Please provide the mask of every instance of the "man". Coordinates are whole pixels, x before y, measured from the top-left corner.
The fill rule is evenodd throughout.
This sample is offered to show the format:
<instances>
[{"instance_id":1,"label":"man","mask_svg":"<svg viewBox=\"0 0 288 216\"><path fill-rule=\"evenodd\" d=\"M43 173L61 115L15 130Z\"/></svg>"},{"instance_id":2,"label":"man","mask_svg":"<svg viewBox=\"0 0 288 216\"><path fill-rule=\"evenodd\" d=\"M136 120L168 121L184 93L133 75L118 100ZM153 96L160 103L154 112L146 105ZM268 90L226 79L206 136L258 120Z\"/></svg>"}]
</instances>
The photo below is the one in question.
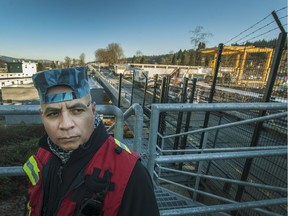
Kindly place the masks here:
<instances>
[{"instance_id":1,"label":"man","mask_svg":"<svg viewBox=\"0 0 288 216\"><path fill-rule=\"evenodd\" d=\"M146 169L141 163L139 156L107 133L102 122L96 113L96 103L91 101L90 90L87 79L87 71L85 67L49 70L32 75L34 85L38 91L40 99L40 113L47 134L40 139L37 154L30 157L24 166L25 171L30 179L28 191L28 198L26 215L45 216L92 215L119 216L159 215L151 178Z\"/></svg>"}]
</instances>

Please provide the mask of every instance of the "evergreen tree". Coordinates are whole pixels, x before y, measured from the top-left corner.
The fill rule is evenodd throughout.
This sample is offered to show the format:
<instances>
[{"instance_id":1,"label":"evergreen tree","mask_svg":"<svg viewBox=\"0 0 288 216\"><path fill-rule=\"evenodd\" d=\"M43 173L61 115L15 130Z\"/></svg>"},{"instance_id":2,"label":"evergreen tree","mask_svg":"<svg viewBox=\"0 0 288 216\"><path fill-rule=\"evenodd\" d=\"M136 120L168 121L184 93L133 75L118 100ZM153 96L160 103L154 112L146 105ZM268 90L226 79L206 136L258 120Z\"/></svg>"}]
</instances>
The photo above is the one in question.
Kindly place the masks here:
<instances>
[{"instance_id":1,"label":"evergreen tree","mask_svg":"<svg viewBox=\"0 0 288 216\"><path fill-rule=\"evenodd\" d=\"M56 68L56 65L54 61L52 61L50 65L51 68L54 69Z\"/></svg>"},{"instance_id":2,"label":"evergreen tree","mask_svg":"<svg viewBox=\"0 0 288 216\"><path fill-rule=\"evenodd\" d=\"M79 62L80 66L86 65L85 64L85 54L83 53L81 53L79 57Z\"/></svg>"},{"instance_id":3,"label":"evergreen tree","mask_svg":"<svg viewBox=\"0 0 288 216\"><path fill-rule=\"evenodd\" d=\"M140 60L140 64L145 64L146 62L145 57L143 55Z\"/></svg>"},{"instance_id":4,"label":"evergreen tree","mask_svg":"<svg viewBox=\"0 0 288 216\"><path fill-rule=\"evenodd\" d=\"M182 50L181 49L178 51L177 58L177 62L180 62L182 58L183 54Z\"/></svg>"},{"instance_id":5,"label":"evergreen tree","mask_svg":"<svg viewBox=\"0 0 288 216\"><path fill-rule=\"evenodd\" d=\"M40 62L38 62L37 67L37 71L43 71L44 69L44 67L42 63Z\"/></svg>"},{"instance_id":6,"label":"evergreen tree","mask_svg":"<svg viewBox=\"0 0 288 216\"><path fill-rule=\"evenodd\" d=\"M177 59L175 54L174 54L172 59L172 63L171 61L172 65L176 65L177 63Z\"/></svg>"},{"instance_id":7,"label":"evergreen tree","mask_svg":"<svg viewBox=\"0 0 288 216\"><path fill-rule=\"evenodd\" d=\"M182 56L181 63L179 64L184 65L189 65L190 55L191 54L187 51L185 49Z\"/></svg>"}]
</instances>

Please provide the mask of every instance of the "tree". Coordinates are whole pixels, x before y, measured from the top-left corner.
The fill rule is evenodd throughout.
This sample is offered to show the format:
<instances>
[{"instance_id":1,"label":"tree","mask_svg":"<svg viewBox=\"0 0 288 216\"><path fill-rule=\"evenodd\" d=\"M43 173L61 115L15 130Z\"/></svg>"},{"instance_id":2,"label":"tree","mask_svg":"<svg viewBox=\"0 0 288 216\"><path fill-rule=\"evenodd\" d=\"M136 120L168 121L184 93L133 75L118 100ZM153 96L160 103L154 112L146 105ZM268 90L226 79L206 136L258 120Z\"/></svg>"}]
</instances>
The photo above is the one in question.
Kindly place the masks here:
<instances>
[{"instance_id":1,"label":"tree","mask_svg":"<svg viewBox=\"0 0 288 216\"><path fill-rule=\"evenodd\" d=\"M52 61L50 65L50 66L52 69L56 68L56 65L54 61Z\"/></svg>"},{"instance_id":2,"label":"tree","mask_svg":"<svg viewBox=\"0 0 288 216\"><path fill-rule=\"evenodd\" d=\"M143 56L143 53L142 53L140 50L136 51L136 55L135 53L136 57L140 57Z\"/></svg>"},{"instance_id":3,"label":"tree","mask_svg":"<svg viewBox=\"0 0 288 216\"><path fill-rule=\"evenodd\" d=\"M206 39L213 36L213 34L208 32L204 32L204 28L202 26L198 26L192 31L192 37L189 39L191 39L192 49L196 51L194 54L195 55L191 58L195 59L190 62L194 62L195 65L198 65L199 59L198 54L199 48L200 50L203 46L205 49L206 44L208 40Z\"/></svg>"},{"instance_id":4,"label":"tree","mask_svg":"<svg viewBox=\"0 0 288 216\"><path fill-rule=\"evenodd\" d=\"M204 49L206 48L206 44L204 42L200 42L198 45L198 46L197 50Z\"/></svg>"},{"instance_id":5,"label":"tree","mask_svg":"<svg viewBox=\"0 0 288 216\"><path fill-rule=\"evenodd\" d=\"M200 43L202 43L202 47L204 42L204 47L207 42L209 41L206 39L213 36L213 34L208 32L203 32L204 30L205 29L201 26L197 26L193 31L189 31L192 33L192 37L190 38L191 40L192 47L195 51L197 47L198 47Z\"/></svg>"},{"instance_id":6,"label":"tree","mask_svg":"<svg viewBox=\"0 0 288 216\"><path fill-rule=\"evenodd\" d=\"M110 64L114 64L120 62L118 61L124 57L123 51L120 45L116 43L110 43L112 44L108 44L107 48L106 48L108 53L109 61L108 63Z\"/></svg>"},{"instance_id":7,"label":"tree","mask_svg":"<svg viewBox=\"0 0 288 216\"><path fill-rule=\"evenodd\" d=\"M176 65L177 63L177 59L176 54L174 54L172 60L172 65Z\"/></svg>"},{"instance_id":8,"label":"tree","mask_svg":"<svg viewBox=\"0 0 288 216\"><path fill-rule=\"evenodd\" d=\"M189 59L189 65L195 65L195 63L196 51L192 50L191 51Z\"/></svg>"},{"instance_id":9,"label":"tree","mask_svg":"<svg viewBox=\"0 0 288 216\"><path fill-rule=\"evenodd\" d=\"M188 53L185 49L182 54L182 59L181 57L180 65L188 65L189 63L189 56L190 58L189 51Z\"/></svg>"},{"instance_id":10,"label":"tree","mask_svg":"<svg viewBox=\"0 0 288 216\"><path fill-rule=\"evenodd\" d=\"M146 60L144 56L142 56L140 60L140 64L145 64L146 62Z\"/></svg>"},{"instance_id":11,"label":"tree","mask_svg":"<svg viewBox=\"0 0 288 216\"><path fill-rule=\"evenodd\" d=\"M181 49L178 51L177 58L178 63L182 58L183 53Z\"/></svg>"},{"instance_id":12,"label":"tree","mask_svg":"<svg viewBox=\"0 0 288 216\"><path fill-rule=\"evenodd\" d=\"M66 67L70 67L71 65L71 58L67 56L64 58L65 65Z\"/></svg>"},{"instance_id":13,"label":"tree","mask_svg":"<svg viewBox=\"0 0 288 216\"><path fill-rule=\"evenodd\" d=\"M72 65L73 67L77 66L77 59L73 58L72 61Z\"/></svg>"},{"instance_id":14,"label":"tree","mask_svg":"<svg viewBox=\"0 0 288 216\"><path fill-rule=\"evenodd\" d=\"M144 57L142 52L139 50L137 51L136 52L134 57L133 55L134 60L133 58L134 62L135 63L141 63L143 57Z\"/></svg>"},{"instance_id":15,"label":"tree","mask_svg":"<svg viewBox=\"0 0 288 216\"><path fill-rule=\"evenodd\" d=\"M104 62L109 64L109 65L118 63L120 59L124 58L123 50L122 49L120 45L116 43L110 43L112 44L107 44L109 45L105 48L107 49L99 49L95 51L95 55L96 61L100 62Z\"/></svg>"},{"instance_id":16,"label":"tree","mask_svg":"<svg viewBox=\"0 0 288 216\"><path fill-rule=\"evenodd\" d=\"M44 69L44 67L42 63L40 62L38 62L37 67L37 71L43 71Z\"/></svg>"},{"instance_id":17,"label":"tree","mask_svg":"<svg viewBox=\"0 0 288 216\"><path fill-rule=\"evenodd\" d=\"M79 60L79 62L80 66L84 66L85 64L85 54L83 53L81 53L79 57L80 62Z\"/></svg>"},{"instance_id":18,"label":"tree","mask_svg":"<svg viewBox=\"0 0 288 216\"><path fill-rule=\"evenodd\" d=\"M95 52L95 58L97 62L103 62L103 63L108 61L107 56L107 54L106 49L100 48L102 49L97 49Z\"/></svg>"}]
</instances>

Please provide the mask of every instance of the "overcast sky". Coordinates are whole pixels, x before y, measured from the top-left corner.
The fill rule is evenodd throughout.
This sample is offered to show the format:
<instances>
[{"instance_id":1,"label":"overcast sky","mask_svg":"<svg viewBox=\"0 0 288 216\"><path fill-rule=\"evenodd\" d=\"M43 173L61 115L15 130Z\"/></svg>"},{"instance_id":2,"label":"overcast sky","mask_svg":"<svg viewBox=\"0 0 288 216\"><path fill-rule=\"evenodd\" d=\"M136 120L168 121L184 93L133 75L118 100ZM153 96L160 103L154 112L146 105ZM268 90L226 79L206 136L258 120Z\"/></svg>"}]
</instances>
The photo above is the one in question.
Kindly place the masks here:
<instances>
[{"instance_id":1,"label":"overcast sky","mask_svg":"<svg viewBox=\"0 0 288 216\"><path fill-rule=\"evenodd\" d=\"M190 40L192 33L196 26L203 26L205 32L213 33L213 37L209 38L206 47L212 47L228 41L240 33L269 15L274 10L276 11L287 6L287 0L113 0L11 0L1 0L0 6L1 10L0 15L1 24L0 31L0 55L23 58L58 60L63 61L66 55L72 58L79 58L80 54L84 53L88 62L94 60L94 51L100 48L106 48L109 43L120 43L126 57L132 57L139 50L145 55L158 55L192 48ZM287 16L287 9L278 11L280 16ZM269 37L277 37L279 30L274 30ZM269 16L265 21L269 22L273 21L273 17ZM280 22L287 25L287 17ZM273 23L274 27L268 27L272 29L278 26Z\"/></svg>"}]
</instances>

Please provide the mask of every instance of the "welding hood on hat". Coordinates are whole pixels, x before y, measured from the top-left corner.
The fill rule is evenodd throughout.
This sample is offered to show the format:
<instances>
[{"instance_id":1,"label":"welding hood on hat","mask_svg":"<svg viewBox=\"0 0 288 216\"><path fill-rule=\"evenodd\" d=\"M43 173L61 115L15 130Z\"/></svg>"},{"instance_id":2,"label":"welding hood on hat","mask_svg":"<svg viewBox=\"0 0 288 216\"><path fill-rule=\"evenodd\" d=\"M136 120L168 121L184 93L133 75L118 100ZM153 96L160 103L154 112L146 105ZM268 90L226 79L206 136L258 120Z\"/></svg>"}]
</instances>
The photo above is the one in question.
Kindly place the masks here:
<instances>
[{"instance_id":1,"label":"welding hood on hat","mask_svg":"<svg viewBox=\"0 0 288 216\"><path fill-rule=\"evenodd\" d=\"M77 67L73 68L55 69L43 71L35 74L34 73L32 77L34 85L38 92L40 99L40 103L54 103L66 101L81 98L85 96L90 93L90 88L88 82L87 67ZM53 94L47 94L49 88L53 87L56 86L67 86L71 88L73 92L68 92Z\"/></svg>"}]
</instances>

